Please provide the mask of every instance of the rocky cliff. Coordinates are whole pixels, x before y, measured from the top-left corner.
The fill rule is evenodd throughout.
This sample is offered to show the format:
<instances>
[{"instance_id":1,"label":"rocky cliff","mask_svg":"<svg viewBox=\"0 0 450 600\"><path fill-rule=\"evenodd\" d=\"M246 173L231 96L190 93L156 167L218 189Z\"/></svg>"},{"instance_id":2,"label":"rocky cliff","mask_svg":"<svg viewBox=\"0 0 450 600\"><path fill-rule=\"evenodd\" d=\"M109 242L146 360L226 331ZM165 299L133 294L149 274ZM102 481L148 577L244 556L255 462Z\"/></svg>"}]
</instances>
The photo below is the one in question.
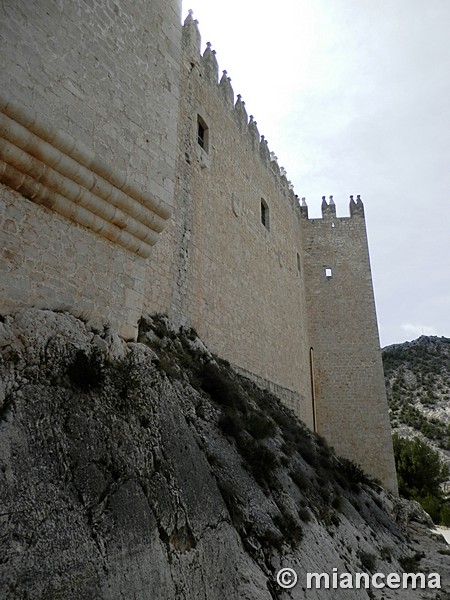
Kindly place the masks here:
<instances>
[{"instance_id":1,"label":"rocky cliff","mask_svg":"<svg viewBox=\"0 0 450 600\"><path fill-rule=\"evenodd\" d=\"M30 309L0 322L0 597L9 600L84 600L88 599L191 600L255 600L286 599L446 598L450 581L448 545L429 536L425 515L385 493L353 464L335 457L321 438L314 436L274 398L231 371L229 366L211 355L192 330L175 332L165 318L142 319L138 343L126 343L107 331L92 331L82 322L66 314ZM332 572L333 567L340 572L392 573L405 571L439 572L443 589L408 590L376 589L306 589L306 572ZM285 591L275 581L280 567L291 567L298 573L298 585Z\"/></svg>"},{"instance_id":2,"label":"rocky cliff","mask_svg":"<svg viewBox=\"0 0 450 600\"><path fill-rule=\"evenodd\" d=\"M442 460L450 466L450 339L444 337L422 336L413 341L390 346L383 349L383 360L392 427L401 437L419 437L431 445L439 454Z\"/></svg>"}]
</instances>

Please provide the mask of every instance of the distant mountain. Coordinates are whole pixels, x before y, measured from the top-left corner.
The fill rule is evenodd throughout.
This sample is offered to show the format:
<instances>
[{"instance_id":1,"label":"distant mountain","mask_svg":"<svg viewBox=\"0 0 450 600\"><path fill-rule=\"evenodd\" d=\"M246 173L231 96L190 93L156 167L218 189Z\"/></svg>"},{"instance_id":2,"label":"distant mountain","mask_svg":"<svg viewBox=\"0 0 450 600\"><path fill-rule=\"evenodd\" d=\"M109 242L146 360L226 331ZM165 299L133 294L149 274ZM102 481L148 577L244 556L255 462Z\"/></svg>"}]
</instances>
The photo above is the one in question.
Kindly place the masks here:
<instances>
[{"instance_id":1,"label":"distant mountain","mask_svg":"<svg viewBox=\"0 0 450 600\"><path fill-rule=\"evenodd\" d=\"M437 450L444 461L450 464L450 338L427 336L422 336L415 340L386 347L382 353L392 429L403 437L419 436Z\"/></svg>"}]
</instances>

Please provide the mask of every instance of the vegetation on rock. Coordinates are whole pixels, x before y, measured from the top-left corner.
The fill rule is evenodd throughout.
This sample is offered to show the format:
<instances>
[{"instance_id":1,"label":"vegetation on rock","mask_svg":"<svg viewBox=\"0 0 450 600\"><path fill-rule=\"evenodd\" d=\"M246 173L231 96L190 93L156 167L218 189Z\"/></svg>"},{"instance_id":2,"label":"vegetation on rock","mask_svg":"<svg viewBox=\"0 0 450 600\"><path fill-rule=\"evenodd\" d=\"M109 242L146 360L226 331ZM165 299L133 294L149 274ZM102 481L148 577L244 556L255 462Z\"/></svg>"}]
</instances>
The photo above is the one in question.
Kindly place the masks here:
<instances>
[{"instance_id":1,"label":"vegetation on rock","mask_svg":"<svg viewBox=\"0 0 450 600\"><path fill-rule=\"evenodd\" d=\"M417 552L416 541L404 527L410 516L404 505L366 477L355 463L338 458L320 437L309 431L279 400L241 376L207 350L193 330L175 331L166 317L156 316L141 320L138 343L126 343L108 331L91 331L84 323L67 314L32 309L4 319L6 342L0 349L0 504L2 543L0 547L0 596L6 600L57 598L75 600L129 598L223 600L278 600L286 596L276 582L276 572L283 565L294 566L302 575L313 566L319 573L335 567L342 571L401 571L401 561ZM432 571L440 569L446 546L436 542L420 563ZM329 590L322 590L316 598L329 598ZM304 591L299 583L295 597L303 597ZM354 600L367 600L363 590Z\"/></svg>"},{"instance_id":2,"label":"vegetation on rock","mask_svg":"<svg viewBox=\"0 0 450 600\"><path fill-rule=\"evenodd\" d=\"M449 469L439 458L438 454L428 445L418 438L410 439L402 438L394 434L393 441L400 494L405 498L418 501L435 522L450 526L450 521L447 520L450 513L450 503L445 500L441 485L448 479Z\"/></svg>"},{"instance_id":3,"label":"vegetation on rock","mask_svg":"<svg viewBox=\"0 0 450 600\"><path fill-rule=\"evenodd\" d=\"M450 505L447 499L450 473L450 339L423 336L416 340L388 347L383 350L383 360L392 427L394 431L393 441L400 492L404 497L417 500L430 515L436 523L450 524Z\"/></svg>"}]
</instances>

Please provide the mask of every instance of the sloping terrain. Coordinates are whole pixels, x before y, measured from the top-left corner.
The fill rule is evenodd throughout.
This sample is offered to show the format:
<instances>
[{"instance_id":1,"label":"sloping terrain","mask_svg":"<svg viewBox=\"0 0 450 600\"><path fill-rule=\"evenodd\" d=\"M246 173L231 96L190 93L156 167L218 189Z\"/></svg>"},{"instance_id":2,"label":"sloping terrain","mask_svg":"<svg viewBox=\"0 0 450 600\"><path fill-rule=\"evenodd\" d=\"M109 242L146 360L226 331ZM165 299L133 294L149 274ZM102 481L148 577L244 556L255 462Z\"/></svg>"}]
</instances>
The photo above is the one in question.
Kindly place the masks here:
<instances>
[{"instance_id":1,"label":"sloping terrain","mask_svg":"<svg viewBox=\"0 0 450 600\"><path fill-rule=\"evenodd\" d=\"M412 506L389 496L353 464L335 457L322 440L309 432L278 400L232 372L227 364L212 357L193 331L174 332L164 317L147 318L141 322L139 342L126 344L108 331L94 332L70 315L30 309L0 322L0 598L7 600L149 599L154 600L255 600L285 599L449 598L450 571L447 545L430 537L424 516ZM306 572L331 572L334 567L340 572L390 573L408 571L439 572L444 590L306 589ZM290 590L282 590L275 580L280 567L291 567L298 573L299 583Z\"/></svg>"},{"instance_id":2,"label":"sloping terrain","mask_svg":"<svg viewBox=\"0 0 450 600\"><path fill-rule=\"evenodd\" d=\"M387 394L390 408L392 429L404 437L419 436L430 444L440 455L442 459L450 465L450 339L442 337L432 337L422 336L416 340L383 348L383 361L385 373Z\"/></svg>"}]
</instances>

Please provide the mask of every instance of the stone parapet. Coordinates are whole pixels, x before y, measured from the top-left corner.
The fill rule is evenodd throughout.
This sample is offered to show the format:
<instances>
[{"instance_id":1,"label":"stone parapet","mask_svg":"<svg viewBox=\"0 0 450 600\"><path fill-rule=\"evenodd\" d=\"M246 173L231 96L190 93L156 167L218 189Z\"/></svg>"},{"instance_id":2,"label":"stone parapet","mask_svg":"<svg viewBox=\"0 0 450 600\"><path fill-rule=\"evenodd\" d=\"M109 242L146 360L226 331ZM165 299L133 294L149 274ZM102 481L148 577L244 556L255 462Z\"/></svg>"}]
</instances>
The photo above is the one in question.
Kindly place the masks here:
<instances>
[{"instance_id":1,"label":"stone parapet","mask_svg":"<svg viewBox=\"0 0 450 600\"><path fill-rule=\"evenodd\" d=\"M231 364L232 368L237 372L256 384L260 389L267 390L279 398L283 404L292 410L297 416L306 412L304 407L306 400L297 392L284 387L263 377L249 371L237 365Z\"/></svg>"}]
</instances>

